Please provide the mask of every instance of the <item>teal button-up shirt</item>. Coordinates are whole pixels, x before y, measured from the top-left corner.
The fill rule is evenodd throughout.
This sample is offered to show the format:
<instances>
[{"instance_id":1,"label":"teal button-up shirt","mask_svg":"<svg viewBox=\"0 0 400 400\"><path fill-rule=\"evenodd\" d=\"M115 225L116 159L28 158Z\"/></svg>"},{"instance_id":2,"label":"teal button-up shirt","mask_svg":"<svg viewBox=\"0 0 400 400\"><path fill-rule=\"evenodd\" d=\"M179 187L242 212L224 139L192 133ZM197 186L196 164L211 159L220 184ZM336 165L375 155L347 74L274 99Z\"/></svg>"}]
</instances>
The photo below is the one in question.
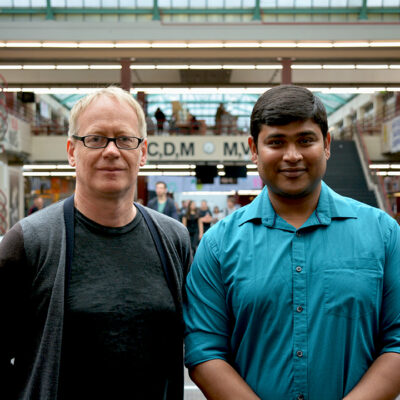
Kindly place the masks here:
<instances>
[{"instance_id":1,"label":"teal button-up shirt","mask_svg":"<svg viewBox=\"0 0 400 400\"><path fill-rule=\"evenodd\" d=\"M228 360L261 399L282 399L340 400L355 386L375 359L383 352L400 352L400 229L396 221L380 210L340 196L323 183L317 208L303 226L297 230L276 214L270 202L266 187L251 204L240 209L211 228L202 239L187 280L187 302L184 312L186 327L186 364L189 368L199 363L214 359Z\"/></svg>"}]
</instances>

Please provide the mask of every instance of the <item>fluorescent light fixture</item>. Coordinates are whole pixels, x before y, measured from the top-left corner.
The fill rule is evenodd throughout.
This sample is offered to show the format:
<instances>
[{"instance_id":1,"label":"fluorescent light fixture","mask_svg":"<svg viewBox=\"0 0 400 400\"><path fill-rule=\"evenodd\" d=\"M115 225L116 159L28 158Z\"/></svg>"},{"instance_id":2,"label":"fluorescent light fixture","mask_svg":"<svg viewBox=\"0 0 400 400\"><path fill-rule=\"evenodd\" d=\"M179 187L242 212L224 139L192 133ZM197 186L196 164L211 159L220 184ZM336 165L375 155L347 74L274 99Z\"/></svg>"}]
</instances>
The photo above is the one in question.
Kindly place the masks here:
<instances>
[{"instance_id":1,"label":"fluorescent light fixture","mask_svg":"<svg viewBox=\"0 0 400 400\"><path fill-rule=\"evenodd\" d=\"M261 46L262 45L258 42L225 42L224 45L224 47L229 48L256 48Z\"/></svg>"},{"instance_id":2,"label":"fluorescent light fixture","mask_svg":"<svg viewBox=\"0 0 400 400\"><path fill-rule=\"evenodd\" d=\"M400 69L400 65L398 64L392 64L388 66L390 67L388 68L393 69Z\"/></svg>"},{"instance_id":3,"label":"fluorescent light fixture","mask_svg":"<svg viewBox=\"0 0 400 400\"><path fill-rule=\"evenodd\" d=\"M136 65L130 65L130 69L131 69L140 70L138 69L149 70L156 69L156 65L140 65L134 64Z\"/></svg>"},{"instance_id":4,"label":"fluorescent light fixture","mask_svg":"<svg viewBox=\"0 0 400 400\"><path fill-rule=\"evenodd\" d=\"M102 42L104 43L98 42L81 42L77 44L79 48L111 48L115 47L115 44L110 42Z\"/></svg>"},{"instance_id":5,"label":"fluorescent light fixture","mask_svg":"<svg viewBox=\"0 0 400 400\"><path fill-rule=\"evenodd\" d=\"M356 69L364 69L362 70L368 69L372 69L376 70L381 69L388 69L389 67L388 65L384 64L379 65L361 64L357 64L356 67Z\"/></svg>"},{"instance_id":6,"label":"fluorescent light fixture","mask_svg":"<svg viewBox=\"0 0 400 400\"><path fill-rule=\"evenodd\" d=\"M254 164L247 164L246 167L248 169L257 169L257 166Z\"/></svg>"},{"instance_id":7,"label":"fluorescent light fixture","mask_svg":"<svg viewBox=\"0 0 400 400\"><path fill-rule=\"evenodd\" d=\"M321 67L324 69L355 69L356 66L353 64L325 64Z\"/></svg>"},{"instance_id":8,"label":"fluorescent light fixture","mask_svg":"<svg viewBox=\"0 0 400 400\"><path fill-rule=\"evenodd\" d=\"M93 70L118 70L122 68L123 67L119 64L112 64L114 65L108 64L110 65L89 65L89 68Z\"/></svg>"},{"instance_id":9,"label":"fluorescent light fixture","mask_svg":"<svg viewBox=\"0 0 400 400\"><path fill-rule=\"evenodd\" d=\"M160 169L190 169L191 167L191 165L187 164L159 164L155 166L157 167L155 168Z\"/></svg>"},{"instance_id":10,"label":"fluorescent light fixture","mask_svg":"<svg viewBox=\"0 0 400 400\"><path fill-rule=\"evenodd\" d=\"M23 172L23 176L50 176L50 172Z\"/></svg>"},{"instance_id":11,"label":"fluorescent light fixture","mask_svg":"<svg viewBox=\"0 0 400 400\"><path fill-rule=\"evenodd\" d=\"M322 69L322 65L315 65L309 64L311 65L303 64L294 64L290 67L295 70L297 69L300 70L313 70Z\"/></svg>"},{"instance_id":12,"label":"fluorescent light fixture","mask_svg":"<svg viewBox=\"0 0 400 400\"><path fill-rule=\"evenodd\" d=\"M163 174L159 171L145 171L139 170L138 175L141 176L159 176Z\"/></svg>"},{"instance_id":13,"label":"fluorescent light fixture","mask_svg":"<svg viewBox=\"0 0 400 400\"><path fill-rule=\"evenodd\" d=\"M380 171L376 172L376 175L379 176L386 176L389 174L387 172L383 171Z\"/></svg>"},{"instance_id":14,"label":"fluorescent light fixture","mask_svg":"<svg viewBox=\"0 0 400 400\"><path fill-rule=\"evenodd\" d=\"M221 42L199 43L201 42L195 43L197 42L192 42L194 43L188 43L187 46L189 48L220 48L224 47L224 44Z\"/></svg>"},{"instance_id":15,"label":"fluorescent light fixture","mask_svg":"<svg viewBox=\"0 0 400 400\"><path fill-rule=\"evenodd\" d=\"M217 169L224 169L224 165L222 164L218 164L217 167Z\"/></svg>"},{"instance_id":16,"label":"fluorescent light fixture","mask_svg":"<svg viewBox=\"0 0 400 400\"><path fill-rule=\"evenodd\" d=\"M373 47L400 47L400 42L398 41L372 41L371 43L370 41L370 46Z\"/></svg>"},{"instance_id":17,"label":"fluorescent light fixture","mask_svg":"<svg viewBox=\"0 0 400 400\"><path fill-rule=\"evenodd\" d=\"M387 87L386 90L392 92L398 92L400 91L400 87Z\"/></svg>"},{"instance_id":18,"label":"fluorescent light fixture","mask_svg":"<svg viewBox=\"0 0 400 400\"><path fill-rule=\"evenodd\" d=\"M76 48L78 47L78 43L76 42L43 42L42 45L42 47L47 48Z\"/></svg>"},{"instance_id":19,"label":"fluorescent light fixture","mask_svg":"<svg viewBox=\"0 0 400 400\"><path fill-rule=\"evenodd\" d=\"M82 70L89 69L89 65L58 65L57 64L56 69L61 70Z\"/></svg>"},{"instance_id":20,"label":"fluorescent light fixture","mask_svg":"<svg viewBox=\"0 0 400 400\"><path fill-rule=\"evenodd\" d=\"M118 42L114 44L116 48L151 48L151 43L141 42Z\"/></svg>"},{"instance_id":21,"label":"fluorescent light fixture","mask_svg":"<svg viewBox=\"0 0 400 400\"><path fill-rule=\"evenodd\" d=\"M40 47L43 45L39 42L6 42L5 45L5 47L30 47L35 48Z\"/></svg>"},{"instance_id":22,"label":"fluorescent light fixture","mask_svg":"<svg viewBox=\"0 0 400 400\"><path fill-rule=\"evenodd\" d=\"M22 65L0 65L0 70L18 70L22 69Z\"/></svg>"},{"instance_id":23,"label":"fluorescent light fixture","mask_svg":"<svg viewBox=\"0 0 400 400\"><path fill-rule=\"evenodd\" d=\"M4 42L0 42L0 47L5 47L6 45L6 43Z\"/></svg>"},{"instance_id":24,"label":"fluorescent light fixture","mask_svg":"<svg viewBox=\"0 0 400 400\"><path fill-rule=\"evenodd\" d=\"M249 70L254 69L257 67L254 65L223 65L222 68L225 69L242 69Z\"/></svg>"},{"instance_id":25,"label":"fluorescent light fixture","mask_svg":"<svg viewBox=\"0 0 400 400\"><path fill-rule=\"evenodd\" d=\"M391 164L390 167L392 169L400 169L400 164Z\"/></svg>"},{"instance_id":26,"label":"fluorescent light fixture","mask_svg":"<svg viewBox=\"0 0 400 400\"><path fill-rule=\"evenodd\" d=\"M74 177L76 176L76 172L65 172L58 171L54 172L50 172L50 176L60 176L58 177L62 176L67 177L67 176Z\"/></svg>"},{"instance_id":27,"label":"fluorescent light fixture","mask_svg":"<svg viewBox=\"0 0 400 400\"><path fill-rule=\"evenodd\" d=\"M56 69L56 66L54 65L23 65L23 69L26 70L49 70Z\"/></svg>"},{"instance_id":28,"label":"fluorescent light fixture","mask_svg":"<svg viewBox=\"0 0 400 400\"><path fill-rule=\"evenodd\" d=\"M162 69L189 69L189 65L156 65L156 68L161 70Z\"/></svg>"},{"instance_id":29,"label":"fluorescent light fixture","mask_svg":"<svg viewBox=\"0 0 400 400\"><path fill-rule=\"evenodd\" d=\"M207 70L212 69L222 69L222 65L189 65L189 69L203 69Z\"/></svg>"},{"instance_id":30,"label":"fluorescent light fixture","mask_svg":"<svg viewBox=\"0 0 400 400\"><path fill-rule=\"evenodd\" d=\"M371 169L389 169L390 167L390 165L388 164L370 164L369 167Z\"/></svg>"},{"instance_id":31,"label":"fluorescent light fixture","mask_svg":"<svg viewBox=\"0 0 400 400\"><path fill-rule=\"evenodd\" d=\"M298 48L331 48L333 47L333 43L325 42L298 42L297 45Z\"/></svg>"},{"instance_id":32,"label":"fluorescent light fixture","mask_svg":"<svg viewBox=\"0 0 400 400\"><path fill-rule=\"evenodd\" d=\"M255 69L262 70L272 70L281 69L283 68L281 64L272 64L268 65L255 65Z\"/></svg>"},{"instance_id":33,"label":"fluorescent light fixture","mask_svg":"<svg viewBox=\"0 0 400 400\"><path fill-rule=\"evenodd\" d=\"M386 88L384 87L360 87L358 88L357 89L357 93L367 94L370 93L381 92L386 91Z\"/></svg>"},{"instance_id":34,"label":"fluorescent light fixture","mask_svg":"<svg viewBox=\"0 0 400 400\"><path fill-rule=\"evenodd\" d=\"M250 176L259 176L259 173L256 171L247 171L247 175Z\"/></svg>"},{"instance_id":35,"label":"fluorescent light fixture","mask_svg":"<svg viewBox=\"0 0 400 400\"><path fill-rule=\"evenodd\" d=\"M257 196L258 195L261 193L261 189L257 190L240 190L238 191L238 195L253 195Z\"/></svg>"},{"instance_id":36,"label":"fluorescent light fixture","mask_svg":"<svg viewBox=\"0 0 400 400\"><path fill-rule=\"evenodd\" d=\"M57 165L53 164L26 164L24 165L23 166L23 170L39 170L43 169L48 170L48 169L53 170L57 168Z\"/></svg>"},{"instance_id":37,"label":"fluorescent light fixture","mask_svg":"<svg viewBox=\"0 0 400 400\"><path fill-rule=\"evenodd\" d=\"M294 42L262 42L260 45L260 47L267 48L294 48L298 45Z\"/></svg>"},{"instance_id":38,"label":"fluorescent light fixture","mask_svg":"<svg viewBox=\"0 0 400 400\"><path fill-rule=\"evenodd\" d=\"M400 171L390 171L386 174L389 176L400 176Z\"/></svg>"},{"instance_id":39,"label":"fluorescent light fixture","mask_svg":"<svg viewBox=\"0 0 400 400\"><path fill-rule=\"evenodd\" d=\"M356 48L359 47L369 47L369 43L365 41L362 41L358 42L335 42L333 43L333 47L339 47L337 48L344 47Z\"/></svg>"},{"instance_id":40,"label":"fluorescent light fixture","mask_svg":"<svg viewBox=\"0 0 400 400\"><path fill-rule=\"evenodd\" d=\"M155 42L151 43L151 45L152 48L186 48L188 47L187 43L181 42Z\"/></svg>"},{"instance_id":41,"label":"fluorescent light fixture","mask_svg":"<svg viewBox=\"0 0 400 400\"><path fill-rule=\"evenodd\" d=\"M75 169L75 167L71 166L68 164L58 164L56 167L56 169Z\"/></svg>"},{"instance_id":42,"label":"fluorescent light fixture","mask_svg":"<svg viewBox=\"0 0 400 400\"><path fill-rule=\"evenodd\" d=\"M22 88L3 88L2 91L7 92L17 92L22 91Z\"/></svg>"},{"instance_id":43,"label":"fluorescent light fixture","mask_svg":"<svg viewBox=\"0 0 400 400\"><path fill-rule=\"evenodd\" d=\"M226 175L225 171L218 171L218 175L221 176L225 176Z\"/></svg>"}]
</instances>

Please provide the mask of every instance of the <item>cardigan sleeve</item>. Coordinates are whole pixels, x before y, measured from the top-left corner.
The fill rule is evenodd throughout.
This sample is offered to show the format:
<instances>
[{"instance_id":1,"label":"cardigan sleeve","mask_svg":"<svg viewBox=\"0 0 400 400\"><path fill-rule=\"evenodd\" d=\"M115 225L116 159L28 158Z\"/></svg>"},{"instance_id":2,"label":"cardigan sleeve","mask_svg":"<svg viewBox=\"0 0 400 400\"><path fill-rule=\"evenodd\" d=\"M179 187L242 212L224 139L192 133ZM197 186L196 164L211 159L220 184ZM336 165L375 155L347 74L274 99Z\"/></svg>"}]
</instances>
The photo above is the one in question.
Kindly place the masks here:
<instances>
[{"instance_id":1,"label":"cardigan sleeve","mask_svg":"<svg viewBox=\"0 0 400 400\"><path fill-rule=\"evenodd\" d=\"M29 294L29 283L28 264L24 248L24 243L21 225L18 222L12 229L7 232L0 244L0 356L0 399L14 399L13 393L16 389L16 384L14 374L14 363L17 352L18 337L22 334L23 319L26 314L26 306Z\"/></svg>"}]
</instances>

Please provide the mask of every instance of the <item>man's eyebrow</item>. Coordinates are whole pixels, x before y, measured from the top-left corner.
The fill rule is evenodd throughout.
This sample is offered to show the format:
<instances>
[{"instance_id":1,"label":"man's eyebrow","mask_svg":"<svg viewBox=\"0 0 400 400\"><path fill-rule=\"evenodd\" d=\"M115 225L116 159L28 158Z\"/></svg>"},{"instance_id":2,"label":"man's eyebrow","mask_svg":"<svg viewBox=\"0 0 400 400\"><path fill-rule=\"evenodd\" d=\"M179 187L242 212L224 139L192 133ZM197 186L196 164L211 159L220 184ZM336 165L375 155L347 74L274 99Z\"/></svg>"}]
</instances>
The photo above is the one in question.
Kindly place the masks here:
<instances>
[{"instance_id":1,"label":"man's eyebrow","mask_svg":"<svg viewBox=\"0 0 400 400\"><path fill-rule=\"evenodd\" d=\"M308 136L310 135L318 137L316 136L318 136L316 132L311 130L305 130L307 131L300 132L296 135L300 137L304 136Z\"/></svg>"}]
</instances>

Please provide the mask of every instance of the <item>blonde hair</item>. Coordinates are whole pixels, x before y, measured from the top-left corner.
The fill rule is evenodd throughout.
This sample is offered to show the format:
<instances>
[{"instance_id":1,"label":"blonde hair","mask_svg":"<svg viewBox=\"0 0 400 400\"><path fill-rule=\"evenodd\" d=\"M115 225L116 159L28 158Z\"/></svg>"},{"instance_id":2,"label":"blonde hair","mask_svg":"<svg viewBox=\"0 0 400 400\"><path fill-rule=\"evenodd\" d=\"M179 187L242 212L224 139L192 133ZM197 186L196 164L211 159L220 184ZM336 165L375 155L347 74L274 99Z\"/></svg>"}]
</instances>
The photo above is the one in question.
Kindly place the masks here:
<instances>
[{"instance_id":1,"label":"blonde hair","mask_svg":"<svg viewBox=\"0 0 400 400\"><path fill-rule=\"evenodd\" d=\"M93 101L102 96L107 96L115 99L121 103L125 102L128 105L132 107L138 118L138 125L140 137L146 137L147 135L145 115L141 106L138 101L133 98L131 94L118 87L106 87L108 88L103 88L82 98L75 104L71 110L69 118L69 127L68 136L77 135L78 133L78 120L81 115Z\"/></svg>"}]
</instances>

